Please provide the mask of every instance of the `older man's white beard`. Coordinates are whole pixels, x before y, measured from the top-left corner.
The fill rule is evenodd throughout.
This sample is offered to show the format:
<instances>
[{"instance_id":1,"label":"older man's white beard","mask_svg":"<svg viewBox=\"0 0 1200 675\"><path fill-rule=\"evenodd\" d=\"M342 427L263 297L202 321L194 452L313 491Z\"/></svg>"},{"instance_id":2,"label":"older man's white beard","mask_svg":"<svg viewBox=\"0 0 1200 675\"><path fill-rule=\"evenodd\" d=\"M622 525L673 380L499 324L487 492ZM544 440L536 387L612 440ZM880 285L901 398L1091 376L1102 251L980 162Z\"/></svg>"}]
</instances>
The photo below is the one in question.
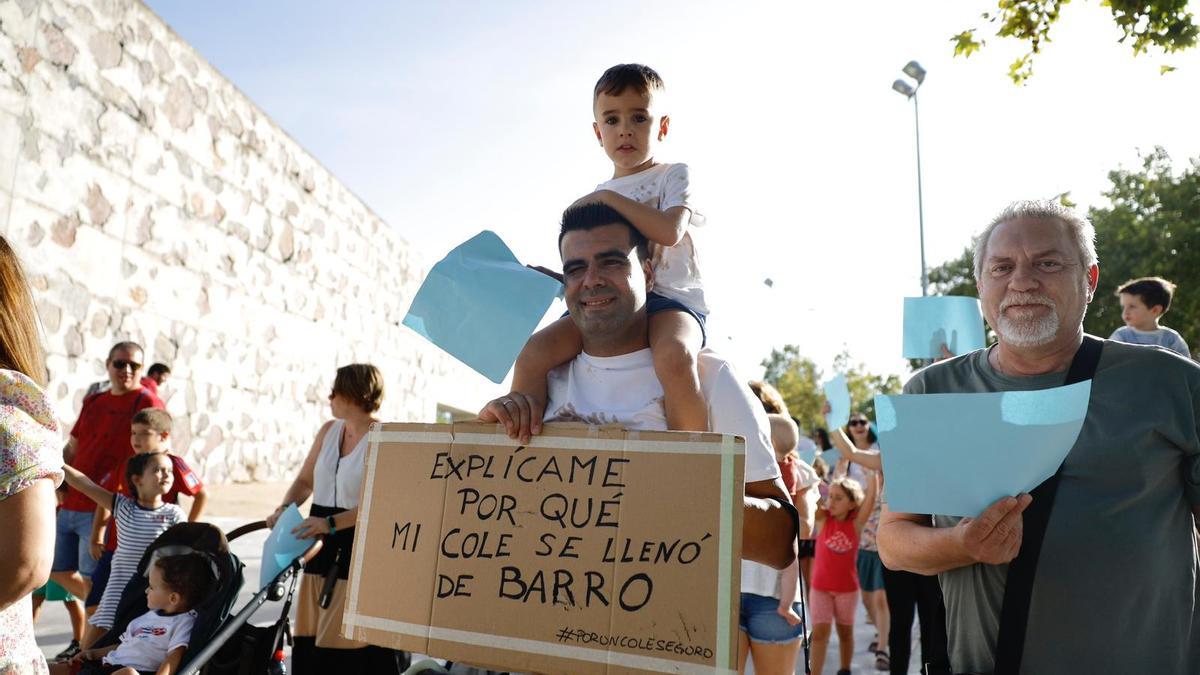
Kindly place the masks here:
<instances>
[{"instance_id":1,"label":"older man's white beard","mask_svg":"<svg viewBox=\"0 0 1200 675\"><path fill-rule=\"evenodd\" d=\"M1044 295L1024 293L1015 293L1006 297L1001 303L997 317L996 331L1001 339L1012 346L1023 347L1036 347L1050 342L1056 337L1060 324L1060 318L1057 307L1052 299ZM1007 316L1004 310L1013 305L1025 305L1028 304L1040 304L1049 307L1050 311L1042 316L1023 319L1014 319Z\"/></svg>"}]
</instances>

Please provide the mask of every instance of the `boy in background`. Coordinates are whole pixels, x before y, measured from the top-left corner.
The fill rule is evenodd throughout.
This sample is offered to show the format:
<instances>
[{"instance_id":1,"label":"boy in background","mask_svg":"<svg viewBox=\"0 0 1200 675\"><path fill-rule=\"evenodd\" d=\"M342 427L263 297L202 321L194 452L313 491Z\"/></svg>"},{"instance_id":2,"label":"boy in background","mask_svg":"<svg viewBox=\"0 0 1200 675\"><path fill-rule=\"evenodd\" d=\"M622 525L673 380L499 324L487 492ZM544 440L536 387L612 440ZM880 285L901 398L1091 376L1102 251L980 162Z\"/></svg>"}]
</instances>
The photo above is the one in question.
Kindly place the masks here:
<instances>
[{"instance_id":1,"label":"boy in background","mask_svg":"<svg viewBox=\"0 0 1200 675\"><path fill-rule=\"evenodd\" d=\"M1122 318L1126 325L1118 329L1110 336L1111 340L1134 344L1162 346L1191 359L1189 348L1179 333L1172 329L1159 324L1159 318L1169 310L1176 285L1160 277L1144 277L1128 281L1119 288L1116 294L1119 299L1122 310Z\"/></svg>"},{"instance_id":2,"label":"boy in background","mask_svg":"<svg viewBox=\"0 0 1200 675\"><path fill-rule=\"evenodd\" d=\"M179 494L189 495L193 500L188 513L188 522L196 522L200 518L208 498L203 482L182 457L169 452L169 437L173 422L169 413L162 409L148 408L135 413L131 425L131 444L136 454L166 453L172 464L173 480L171 487L163 497L164 503L177 504ZM92 589L86 603L90 615L99 604L108 580L113 555L117 545L117 535L110 509L97 505L93 521L92 554L98 561L92 580ZM132 497L125 479L128 460L122 462L99 481L100 486L112 492ZM89 625L82 646L89 646L103 634L104 630Z\"/></svg>"}]
</instances>

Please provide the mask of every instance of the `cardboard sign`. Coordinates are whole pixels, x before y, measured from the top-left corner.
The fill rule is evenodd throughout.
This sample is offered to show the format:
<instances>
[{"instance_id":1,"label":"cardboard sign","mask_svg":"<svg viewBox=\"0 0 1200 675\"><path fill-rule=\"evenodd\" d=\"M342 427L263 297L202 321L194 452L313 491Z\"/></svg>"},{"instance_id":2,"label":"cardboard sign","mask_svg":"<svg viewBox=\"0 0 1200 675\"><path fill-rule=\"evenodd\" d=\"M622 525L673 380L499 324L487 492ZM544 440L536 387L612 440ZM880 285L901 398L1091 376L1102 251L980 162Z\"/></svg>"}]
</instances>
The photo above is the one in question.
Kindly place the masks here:
<instances>
[{"instance_id":1,"label":"cardboard sign","mask_svg":"<svg viewBox=\"0 0 1200 675\"><path fill-rule=\"evenodd\" d=\"M744 440L716 434L631 431L574 424L550 424L525 447L506 437L499 425L472 423L375 425L371 431L344 620L346 637L490 668L537 673L735 673L741 546Z\"/></svg>"}]
</instances>

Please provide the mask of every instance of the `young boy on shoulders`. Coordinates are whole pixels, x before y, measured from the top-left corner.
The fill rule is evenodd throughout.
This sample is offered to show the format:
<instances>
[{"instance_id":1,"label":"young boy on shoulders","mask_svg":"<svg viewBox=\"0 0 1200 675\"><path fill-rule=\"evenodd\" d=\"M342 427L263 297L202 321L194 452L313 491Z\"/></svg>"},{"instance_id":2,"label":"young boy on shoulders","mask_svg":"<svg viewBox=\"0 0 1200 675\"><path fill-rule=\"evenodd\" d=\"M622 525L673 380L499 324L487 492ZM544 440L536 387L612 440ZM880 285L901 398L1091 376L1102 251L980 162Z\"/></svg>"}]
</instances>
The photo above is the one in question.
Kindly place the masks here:
<instances>
[{"instance_id":1,"label":"young boy on shoulders","mask_svg":"<svg viewBox=\"0 0 1200 675\"><path fill-rule=\"evenodd\" d=\"M652 260L655 278L653 291L647 294L648 338L656 374L664 390L664 404L668 427L674 430L708 431L708 414L697 371L698 354L705 342L705 320L707 313L696 248L688 225L701 226L705 220L692 204L688 167L684 164L658 163L654 152L668 134L670 120L661 103L665 88L660 75L646 65L622 64L608 69L595 85L593 93L594 134L613 165L612 178L574 204L605 203L626 218L653 244ZM581 335L569 317L564 317L532 336L516 362L513 390L530 394L540 406L545 406L548 371L576 357L582 351ZM536 414L532 427L539 430L541 419Z\"/></svg>"},{"instance_id":2,"label":"young boy on shoulders","mask_svg":"<svg viewBox=\"0 0 1200 675\"><path fill-rule=\"evenodd\" d=\"M1126 325L1113 332L1109 339L1133 344L1158 345L1174 351L1186 357L1192 358L1186 342L1174 329L1159 325L1159 318L1169 310L1176 285L1160 277L1146 277L1128 281L1120 287L1116 293L1122 309L1122 318Z\"/></svg>"}]
</instances>

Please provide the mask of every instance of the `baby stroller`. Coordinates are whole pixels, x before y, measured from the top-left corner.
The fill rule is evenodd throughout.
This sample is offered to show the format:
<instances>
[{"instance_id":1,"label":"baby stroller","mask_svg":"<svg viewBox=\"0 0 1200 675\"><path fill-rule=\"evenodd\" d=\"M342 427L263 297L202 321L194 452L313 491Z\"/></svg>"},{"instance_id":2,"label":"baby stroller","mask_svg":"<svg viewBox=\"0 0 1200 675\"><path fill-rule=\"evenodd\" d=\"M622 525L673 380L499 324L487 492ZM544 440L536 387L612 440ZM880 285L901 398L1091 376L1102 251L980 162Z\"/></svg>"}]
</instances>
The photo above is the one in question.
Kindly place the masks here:
<instances>
[{"instance_id":1,"label":"baby stroller","mask_svg":"<svg viewBox=\"0 0 1200 675\"><path fill-rule=\"evenodd\" d=\"M197 553L208 560L216 580L216 586L194 610L197 614L186 652L179 670L180 675L261 675L267 673L276 653L290 637L289 614L291 601L303 564L319 551L322 543L317 539L302 556L296 559L253 597L246 607L231 617L231 612L244 582L244 564L229 550L228 541L251 532L267 528L265 522L260 521L237 528L226 537L216 526L204 523L182 523L174 525L158 537L141 558L136 573L123 590L112 628L92 646L99 648L116 644L130 622L147 611L145 591L148 585L147 570L157 557ZM246 623L256 610L268 600L278 601L287 598L278 620L270 626L258 627Z\"/></svg>"}]
</instances>

